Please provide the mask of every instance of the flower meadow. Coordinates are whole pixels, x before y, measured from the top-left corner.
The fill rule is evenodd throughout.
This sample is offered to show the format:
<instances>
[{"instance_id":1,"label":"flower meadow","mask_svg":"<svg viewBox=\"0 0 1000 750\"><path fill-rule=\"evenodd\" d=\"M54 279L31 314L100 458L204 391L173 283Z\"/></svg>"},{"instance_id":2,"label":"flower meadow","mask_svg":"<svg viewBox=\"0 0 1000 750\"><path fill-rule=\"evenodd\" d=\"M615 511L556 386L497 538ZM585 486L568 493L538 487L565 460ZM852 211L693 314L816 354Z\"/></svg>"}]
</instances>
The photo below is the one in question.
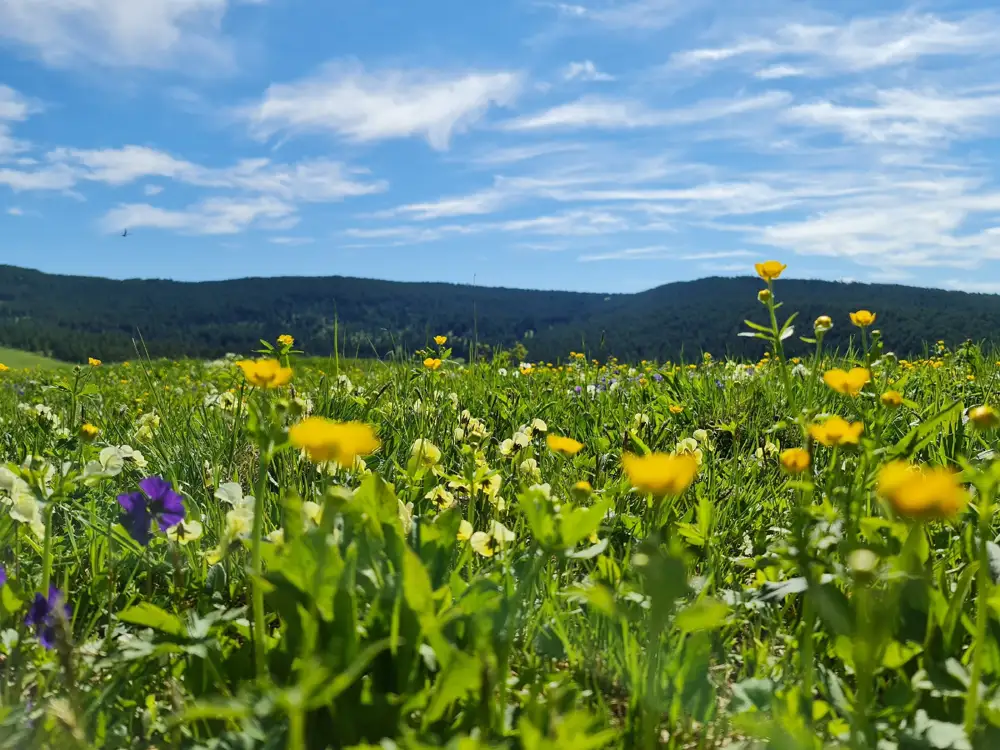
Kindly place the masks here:
<instances>
[{"instance_id":1,"label":"flower meadow","mask_svg":"<svg viewBox=\"0 0 1000 750\"><path fill-rule=\"evenodd\" d=\"M488 360L461 362L442 331L406 360L360 362L305 357L289 332L242 360L101 363L99 351L84 365L49 371L0 370L0 746L14 748L525 748L1000 748L1000 547L996 542L1000 361L974 344L931 343L923 358L894 357L877 328L878 309L802 323L781 308L782 263L758 263L760 314L740 334L760 339L760 361L739 362L704 354L688 363L598 361L575 351L559 363L521 362L500 351ZM835 325L856 332L848 351L826 351L823 337ZM789 358L784 348L794 340L806 354Z\"/></svg>"}]
</instances>

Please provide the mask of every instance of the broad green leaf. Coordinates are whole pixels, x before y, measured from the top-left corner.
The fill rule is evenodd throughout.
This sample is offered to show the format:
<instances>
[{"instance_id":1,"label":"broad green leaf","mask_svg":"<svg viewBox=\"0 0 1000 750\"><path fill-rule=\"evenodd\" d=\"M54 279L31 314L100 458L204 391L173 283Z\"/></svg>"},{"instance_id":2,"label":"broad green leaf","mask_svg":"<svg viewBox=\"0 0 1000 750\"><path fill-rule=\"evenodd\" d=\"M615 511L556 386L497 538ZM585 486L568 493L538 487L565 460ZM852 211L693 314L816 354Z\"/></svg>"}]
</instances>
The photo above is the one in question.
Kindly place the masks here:
<instances>
[{"instance_id":1,"label":"broad green leaf","mask_svg":"<svg viewBox=\"0 0 1000 750\"><path fill-rule=\"evenodd\" d=\"M725 624L730 613L730 607L723 602L705 597L693 603L679 612L676 616L674 623L677 628L683 632L688 633L718 629Z\"/></svg>"},{"instance_id":2,"label":"broad green leaf","mask_svg":"<svg viewBox=\"0 0 1000 750\"><path fill-rule=\"evenodd\" d=\"M118 613L117 618L124 622L141 627L149 628L175 636L187 636L187 630L182 620L178 617L148 602L142 602Z\"/></svg>"}]
</instances>

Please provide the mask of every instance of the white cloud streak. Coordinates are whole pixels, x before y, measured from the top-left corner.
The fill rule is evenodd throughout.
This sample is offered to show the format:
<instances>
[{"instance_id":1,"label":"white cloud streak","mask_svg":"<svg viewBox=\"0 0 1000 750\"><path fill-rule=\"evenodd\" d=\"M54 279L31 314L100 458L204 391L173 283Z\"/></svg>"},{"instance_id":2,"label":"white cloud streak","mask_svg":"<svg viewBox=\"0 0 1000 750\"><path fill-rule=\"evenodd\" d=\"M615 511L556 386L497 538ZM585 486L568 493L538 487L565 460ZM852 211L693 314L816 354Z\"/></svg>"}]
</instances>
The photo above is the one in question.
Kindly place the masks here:
<instances>
[{"instance_id":1,"label":"white cloud streak","mask_svg":"<svg viewBox=\"0 0 1000 750\"><path fill-rule=\"evenodd\" d=\"M64 68L87 64L109 67L131 67L154 68L183 67L201 71L230 69L233 63L233 46L221 31L222 20L233 2L226 0L1 0L0 5L0 39L30 51L47 65Z\"/></svg>"},{"instance_id":2,"label":"white cloud streak","mask_svg":"<svg viewBox=\"0 0 1000 750\"><path fill-rule=\"evenodd\" d=\"M357 64L331 62L310 78L291 83L272 84L259 102L241 108L238 114L248 122L255 136L266 138L278 133L329 133L354 141L364 142L423 136L434 149L445 150L454 134L462 132L481 119L492 106L507 106L513 102L521 89L521 75L509 71L452 73L412 70L387 70L367 72Z\"/></svg>"}]
</instances>

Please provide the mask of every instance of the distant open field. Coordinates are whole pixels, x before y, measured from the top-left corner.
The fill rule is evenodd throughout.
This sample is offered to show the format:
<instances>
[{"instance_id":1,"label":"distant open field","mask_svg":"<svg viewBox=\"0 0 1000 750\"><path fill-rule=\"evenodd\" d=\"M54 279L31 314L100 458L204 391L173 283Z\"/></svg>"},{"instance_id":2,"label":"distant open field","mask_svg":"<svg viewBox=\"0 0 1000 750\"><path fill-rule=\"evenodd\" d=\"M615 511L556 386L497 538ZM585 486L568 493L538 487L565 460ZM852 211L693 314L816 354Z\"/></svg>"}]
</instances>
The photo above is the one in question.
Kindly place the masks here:
<instances>
[{"instance_id":1,"label":"distant open field","mask_svg":"<svg viewBox=\"0 0 1000 750\"><path fill-rule=\"evenodd\" d=\"M15 349L0 347L0 362L9 368L14 369L22 369L37 368L50 369L59 367L65 364L59 361L39 355Z\"/></svg>"}]
</instances>

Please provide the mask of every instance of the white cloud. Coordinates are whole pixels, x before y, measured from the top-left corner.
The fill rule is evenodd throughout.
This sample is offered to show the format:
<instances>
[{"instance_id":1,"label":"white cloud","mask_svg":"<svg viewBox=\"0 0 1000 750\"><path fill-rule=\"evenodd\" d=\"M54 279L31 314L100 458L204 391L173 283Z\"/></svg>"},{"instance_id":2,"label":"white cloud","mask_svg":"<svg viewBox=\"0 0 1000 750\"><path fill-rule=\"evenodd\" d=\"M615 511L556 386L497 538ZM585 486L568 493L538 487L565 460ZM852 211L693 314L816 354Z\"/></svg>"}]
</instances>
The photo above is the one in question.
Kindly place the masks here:
<instances>
[{"instance_id":1,"label":"white cloud","mask_svg":"<svg viewBox=\"0 0 1000 750\"><path fill-rule=\"evenodd\" d=\"M77 183L77 177L72 169L64 165L55 165L44 169L28 171L5 168L0 169L0 185L6 185L15 192L30 191L65 191L70 189Z\"/></svg>"},{"instance_id":2,"label":"white cloud","mask_svg":"<svg viewBox=\"0 0 1000 750\"><path fill-rule=\"evenodd\" d=\"M789 102L792 96L786 92L774 91L751 96L704 100L691 105L669 109L651 109L641 102L634 100L619 100L595 97L586 97L570 103L557 106L537 114L524 116L503 123L502 128L511 131L531 131L553 129L578 129L585 128L608 129L623 129L647 127L658 127L695 124L760 110L777 108Z\"/></svg>"},{"instance_id":3,"label":"white cloud","mask_svg":"<svg viewBox=\"0 0 1000 750\"><path fill-rule=\"evenodd\" d=\"M977 280L967 280L951 279L944 282L943 287L947 289L974 293L993 294L1000 294L1000 282L992 282Z\"/></svg>"},{"instance_id":4,"label":"white cloud","mask_svg":"<svg viewBox=\"0 0 1000 750\"><path fill-rule=\"evenodd\" d=\"M414 70L390 70L367 72L357 65L330 63L312 77L297 82L271 85L260 102L240 109L240 113L250 124L252 132L263 138L281 132L328 132L356 141L371 141L422 136L436 149L446 149L452 136L480 120L491 106L505 106L513 102L521 87L520 75L512 72L478 72L450 73Z\"/></svg>"},{"instance_id":5,"label":"white cloud","mask_svg":"<svg viewBox=\"0 0 1000 750\"><path fill-rule=\"evenodd\" d=\"M286 246L300 246L310 244L316 241L310 237L280 236L268 238L269 243Z\"/></svg>"},{"instance_id":6,"label":"white cloud","mask_svg":"<svg viewBox=\"0 0 1000 750\"><path fill-rule=\"evenodd\" d=\"M755 76L762 80L775 80L783 78L802 76L808 74L805 69L788 65L780 64L766 67L756 71Z\"/></svg>"},{"instance_id":7,"label":"white cloud","mask_svg":"<svg viewBox=\"0 0 1000 750\"><path fill-rule=\"evenodd\" d=\"M652 260L662 260L667 259L686 262L732 258L752 257L753 254L745 250L686 253L675 248L661 245L655 245L609 251L600 253L582 255L576 259L580 262L595 262L620 260L629 261ZM739 266L747 271L747 263Z\"/></svg>"},{"instance_id":8,"label":"white cloud","mask_svg":"<svg viewBox=\"0 0 1000 750\"><path fill-rule=\"evenodd\" d=\"M160 194L164 189L162 186L151 184L144 186L143 191L145 195L151 197Z\"/></svg>"},{"instance_id":9,"label":"white cloud","mask_svg":"<svg viewBox=\"0 0 1000 750\"><path fill-rule=\"evenodd\" d=\"M839 131L852 140L917 145L949 140L981 131L987 123L1000 119L1000 92L966 93L959 91L944 93L903 89L888 89L871 92L864 104L839 104L826 100L790 107L784 115L791 122L822 129Z\"/></svg>"},{"instance_id":10,"label":"white cloud","mask_svg":"<svg viewBox=\"0 0 1000 750\"><path fill-rule=\"evenodd\" d=\"M581 62L572 62L564 69L563 78L568 81L577 80L595 82L610 82L615 80L615 76L599 71L593 61L588 60Z\"/></svg>"},{"instance_id":11,"label":"white cloud","mask_svg":"<svg viewBox=\"0 0 1000 750\"><path fill-rule=\"evenodd\" d=\"M0 84L0 120L11 121L24 121L32 114L40 110L40 106L7 85Z\"/></svg>"},{"instance_id":12,"label":"white cloud","mask_svg":"<svg viewBox=\"0 0 1000 750\"><path fill-rule=\"evenodd\" d=\"M585 4L556 3L552 5L563 18L572 21L589 21L601 29L624 30L642 30L653 31L662 29L674 23L684 15L694 9L700 4L699 0L593 0Z\"/></svg>"},{"instance_id":13,"label":"white cloud","mask_svg":"<svg viewBox=\"0 0 1000 750\"><path fill-rule=\"evenodd\" d=\"M458 216L488 214L497 211L507 203L509 197L504 191L496 189L489 189L477 193L451 198L446 198L435 201L403 205L385 212L381 212L379 216L405 215L417 220L427 220Z\"/></svg>"},{"instance_id":14,"label":"white cloud","mask_svg":"<svg viewBox=\"0 0 1000 750\"><path fill-rule=\"evenodd\" d=\"M923 57L953 55L995 55L1000 43L1000 24L993 14L973 14L956 21L948 21L934 15L905 12L895 15L854 19L840 25L826 24L785 23L768 36L739 39L729 46L682 51L672 55L671 64L684 67L712 65L742 57L812 59L816 64L808 70L808 74L823 75L838 71L862 71L911 63Z\"/></svg>"},{"instance_id":15,"label":"white cloud","mask_svg":"<svg viewBox=\"0 0 1000 750\"><path fill-rule=\"evenodd\" d=\"M295 221L295 206L267 196L247 199L210 198L178 211L165 209L146 204L123 204L108 212L100 222L105 232L117 232L123 229L149 228L171 230L185 234L200 235L216 235L237 234L253 226L264 228L287 227Z\"/></svg>"},{"instance_id":16,"label":"white cloud","mask_svg":"<svg viewBox=\"0 0 1000 750\"><path fill-rule=\"evenodd\" d=\"M232 63L232 47L221 31L222 20L233 2L226 0L1 0L0 5L0 39L28 49L49 66L70 67L83 63L112 67L136 66L149 68L188 67L198 70L228 68Z\"/></svg>"},{"instance_id":17,"label":"white cloud","mask_svg":"<svg viewBox=\"0 0 1000 750\"><path fill-rule=\"evenodd\" d=\"M24 215L24 210L18 207L11 207L6 210L7 215L18 217Z\"/></svg>"}]
</instances>

